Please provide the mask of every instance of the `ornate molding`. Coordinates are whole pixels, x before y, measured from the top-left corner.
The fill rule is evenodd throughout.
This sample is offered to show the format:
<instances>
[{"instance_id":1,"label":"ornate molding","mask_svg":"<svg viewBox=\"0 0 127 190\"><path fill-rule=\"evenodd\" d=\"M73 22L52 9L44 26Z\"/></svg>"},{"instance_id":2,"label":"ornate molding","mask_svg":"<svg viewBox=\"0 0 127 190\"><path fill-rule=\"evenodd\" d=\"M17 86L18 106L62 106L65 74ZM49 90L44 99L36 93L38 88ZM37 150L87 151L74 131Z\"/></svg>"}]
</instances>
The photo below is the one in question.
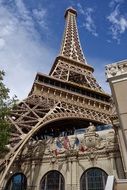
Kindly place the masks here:
<instances>
[{"instance_id":1,"label":"ornate molding","mask_svg":"<svg viewBox=\"0 0 127 190\"><path fill-rule=\"evenodd\" d=\"M105 73L107 78L111 78L112 77L121 75L127 73L127 60L125 60L111 64L107 65L106 68L106 69Z\"/></svg>"},{"instance_id":2,"label":"ornate molding","mask_svg":"<svg viewBox=\"0 0 127 190\"><path fill-rule=\"evenodd\" d=\"M40 159L44 162L48 160L51 160L51 162L60 160L66 158L74 157L78 159L82 159L82 157L92 161L96 158L96 159L101 155L103 154L107 155L107 154L112 152L113 153L118 151L118 145L114 130L113 129L106 132L102 135L102 133L96 132L95 127L90 122L90 126L89 126L84 134L85 135L68 136L55 138L51 138L47 140L36 140L30 139L28 143L25 145L24 149L20 155L19 156L20 160L22 157L24 160L28 160L31 158L32 160L36 159Z\"/></svg>"}]
</instances>

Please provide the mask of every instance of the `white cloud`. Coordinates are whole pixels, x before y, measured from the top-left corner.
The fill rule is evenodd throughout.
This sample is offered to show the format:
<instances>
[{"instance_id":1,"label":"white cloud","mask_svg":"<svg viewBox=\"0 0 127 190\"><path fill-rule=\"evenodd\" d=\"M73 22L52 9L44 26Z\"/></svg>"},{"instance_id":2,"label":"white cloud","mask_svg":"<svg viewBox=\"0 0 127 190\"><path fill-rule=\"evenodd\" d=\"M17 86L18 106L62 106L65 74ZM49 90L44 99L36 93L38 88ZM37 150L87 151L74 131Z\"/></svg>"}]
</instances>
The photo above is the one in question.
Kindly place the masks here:
<instances>
[{"instance_id":1,"label":"white cloud","mask_svg":"<svg viewBox=\"0 0 127 190\"><path fill-rule=\"evenodd\" d=\"M119 9L119 5L117 6L116 7L107 18L110 23L111 24L110 29L112 36L112 38L118 42L119 44L120 42L120 38L123 33L127 30L127 18L123 15L121 14Z\"/></svg>"},{"instance_id":2,"label":"white cloud","mask_svg":"<svg viewBox=\"0 0 127 190\"><path fill-rule=\"evenodd\" d=\"M84 25L88 31L92 33L93 35L97 37L98 35L98 33L96 31L96 27L92 17L92 15L94 11L92 8L87 8L86 11L86 23L85 21Z\"/></svg>"},{"instance_id":3,"label":"white cloud","mask_svg":"<svg viewBox=\"0 0 127 190\"><path fill-rule=\"evenodd\" d=\"M79 11L83 16L84 14L85 23L84 21L83 25L86 29L87 30L93 35L97 37L98 35L98 33L96 31L96 26L93 18L94 10L93 8L84 8L84 10L82 6L79 2L77 5L77 6L79 10Z\"/></svg>"},{"instance_id":4,"label":"white cloud","mask_svg":"<svg viewBox=\"0 0 127 190\"><path fill-rule=\"evenodd\" d=\"M77 3L77 5L79 12L83 15L85 15L85 11L80 3Z\"/></svg>"},{"instance_id":5,"label":"white cloud","mask_svg":"<svg viewBox=\"0 0 127 190\"><path fill-rule=\"evenodd\" d=\"M120 4L124 2L124 0L111 0L109 4L109 8L110 7L112 8L118 4Z\"/></svg>"},{"instance_id":6,"label":"white cloud","mask_svg":"<svg viewBox=\"0 0 127 190\"><path fill-rule=\"evenodd\" d=\"M5 43L4 39L0 38L0 50L4 48L5 44Z\"/></svg>"},{"instance_id":7,"label":"white cloud","mask_svg":"<svg viewBox=\"0 0 127 190\"><path fill-rule=\"evenodd\" d=\"M17 6L17 12L18 10L19 14L21 17L22 18L25 20L31 20L31 17L29 16L29 12L25 6L25 5L22 0L14 0L15 2L16 8Z\"/></svg>"},{"instance_id":8,"label":"white cloud","mask_svg":"<svg viewBox=\"0 0 127 190\"><path fill-rule=\"evenodd\" d=\"M25 98L29 92L32 86L33 81L37 71L42 72L48 72L51 66L54 55L54 51L45 46L45 45L40 39L40 37L35 27L34 26L34 22L30 16L29 12L21 0L15 0L16 11L14 14L11 10L9 6L10 5L6 6L1 3L0 8L0 26L1 30L0 35L0 69L4 69L6 74L5 79L5 83L10 89L11 93L10 95L16 94L19 99Z\"/></svg>"},{"instance_id":9,"label":"white cloud","mask_svg":"<svg viewBox=\"0 0 127 190\"><path fill-rule=\"evenodd\" d=\"M34 9L33 11L33 15L36 20L36 21L42 28L47 29L47 27L46 23L44 19L47 13L47 11L43 9L37 10L39 9Z\"/></svg>"}]
</instances>

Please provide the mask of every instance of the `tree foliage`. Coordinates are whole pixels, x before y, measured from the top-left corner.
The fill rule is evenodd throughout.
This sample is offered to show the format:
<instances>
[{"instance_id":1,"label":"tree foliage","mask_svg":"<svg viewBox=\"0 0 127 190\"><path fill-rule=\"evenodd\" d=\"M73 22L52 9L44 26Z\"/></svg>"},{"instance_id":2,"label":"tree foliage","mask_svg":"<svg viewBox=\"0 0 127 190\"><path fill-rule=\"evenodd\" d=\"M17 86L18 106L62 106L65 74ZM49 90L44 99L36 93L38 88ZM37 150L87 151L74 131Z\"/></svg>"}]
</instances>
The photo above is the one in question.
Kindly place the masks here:
<instances>
[{"instance_id":1,"label":"tree foliage","mask_svg":"<svg viewBox=\"0 0 127 190\"><path fill-rule=\"evenodd\" d=\"M15 103L16 101L16 97L15 97L11 99L10 100L9 94L9 90L5 85L3 82L3 79L5 75L4 71L0 71L0 152L4 152L2 151L6 150L6 146L4 146L8 143L10 131L10 124L8 120L8 117L11 112L12 107Z\"/></svg>"}]
</instances>

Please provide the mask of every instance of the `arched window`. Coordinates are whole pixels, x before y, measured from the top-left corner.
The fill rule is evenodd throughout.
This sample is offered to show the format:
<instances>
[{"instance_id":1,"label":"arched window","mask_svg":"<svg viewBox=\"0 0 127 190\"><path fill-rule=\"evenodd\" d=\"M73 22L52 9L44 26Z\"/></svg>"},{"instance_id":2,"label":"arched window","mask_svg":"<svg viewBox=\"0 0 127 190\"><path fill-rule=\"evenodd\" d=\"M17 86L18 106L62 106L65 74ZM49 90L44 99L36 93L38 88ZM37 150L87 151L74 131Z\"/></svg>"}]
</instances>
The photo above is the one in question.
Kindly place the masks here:
<instances>
[{"instance_id":1,"label":"arched window","mask_svg":"<svg viewBox=\"0 0 127 190\"><path fill-rule=\"evenodd\" d=\"M104 190L107 178L107 174L102 170L98 168L91 168L89 169L83 173L83 174L80 181L80 186L81 188L79 189L84 190Z\"/></svg>"},{"instance_id":2,"label":"arched window","mask_svg":"<svg viewBox=\"0 0 127 190\"><path fill-rule=\"evenodd\" d=\"M5 190L26 190L27 188L27 179L25 175L21 173L17 173L13 175L9 180L6 185Z\"/></svg>"},{"instance_id":3,"label":"arched window","mask_svg":"<svg viewBox=\"0 0 127 190\"><path fill-rule=\"evenodd\" d=\"M63 190L65 189L64 178L60 172L54 170L52 171L51 171L46 174L45 175L42 179L41 182L41 190Z\"/></svg>"}]
</instances>

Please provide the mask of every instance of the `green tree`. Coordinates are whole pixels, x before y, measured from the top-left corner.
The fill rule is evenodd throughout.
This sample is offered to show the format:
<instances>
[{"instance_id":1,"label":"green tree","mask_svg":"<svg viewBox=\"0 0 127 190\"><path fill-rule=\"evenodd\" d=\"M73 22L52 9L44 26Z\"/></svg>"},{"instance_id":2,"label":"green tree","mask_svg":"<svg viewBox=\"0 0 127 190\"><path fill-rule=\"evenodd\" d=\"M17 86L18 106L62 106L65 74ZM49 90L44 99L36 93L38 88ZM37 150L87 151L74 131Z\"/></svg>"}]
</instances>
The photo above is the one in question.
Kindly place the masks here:
<instances>
[{"instance_id":1,"label":"green tree","mask_svg":"<svg viewBox=\"0 0 127 190\"><path fill-rule=\"evenodd\" d=\"M5 145L8 143L10 131L10 124L8 120L8 117L11 112L12 107L15 103L16 101L16 97L11 99L10 100L9 94L9 90L5 85L3 82L3 79L5 75L4 71L0 71L0 153L6 151L6 149L7 149Z\"/></svg>"}]
</instances>

